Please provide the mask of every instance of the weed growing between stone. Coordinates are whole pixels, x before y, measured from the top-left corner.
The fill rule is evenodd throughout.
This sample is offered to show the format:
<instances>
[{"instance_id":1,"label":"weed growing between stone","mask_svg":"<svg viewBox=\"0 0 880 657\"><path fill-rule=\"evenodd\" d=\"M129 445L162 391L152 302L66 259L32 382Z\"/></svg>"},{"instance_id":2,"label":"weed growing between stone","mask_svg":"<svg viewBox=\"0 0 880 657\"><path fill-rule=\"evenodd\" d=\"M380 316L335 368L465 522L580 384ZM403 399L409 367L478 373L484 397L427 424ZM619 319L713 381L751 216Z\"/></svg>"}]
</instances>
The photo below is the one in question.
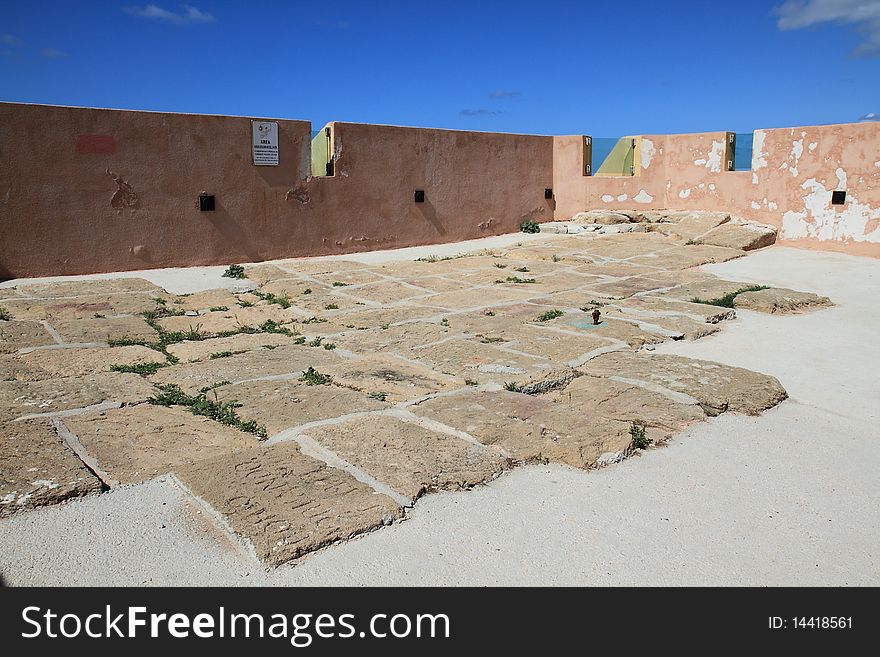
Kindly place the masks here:
<instances>
[{"instance_id":1,"label":"weed growing between stone","mask_svg":"<svg viewBox=\"0 0 880 657\"><path fill-rule=\"evenodd\" d=\"M233 264L228 266L224 273L221 275L224 277L238 279L242 279L246 278L245 273L243 265Z\"/></svg>"},{"instance_id":2,"label":"weed growing between stone","mask_svg":"<svg viewBox=\"0 0 880 657\"><path fill-rule=\"evenodd\" d=\"M209 418L220 423L254 435L261 439L266 439L268 435L266 428L259 424L254 420L245 420L238 415L235 409L242 406L234 400L219 402L214 389L214 400L207 398L207 389L195 396L189 395L173 384L157 385L157 392L147 400L149 404L164 406L181 406L187 408L191 413Z\"/></svg>"},{"instance_id":3,"label":"weed growing between stone","mask_svg":"<svg viewBox=\"0 0 880 657\"><path fill-rule=\"evenodd\" d=\"M707 300L696 297L691 298L691 303L697 303L718 306L728 308L734 308L735 298L740 294L747 292L759 291L769 289L769 286L755 285L751 286L745 287L736 291L715 299Z\"/></svg>"}]
</instances>

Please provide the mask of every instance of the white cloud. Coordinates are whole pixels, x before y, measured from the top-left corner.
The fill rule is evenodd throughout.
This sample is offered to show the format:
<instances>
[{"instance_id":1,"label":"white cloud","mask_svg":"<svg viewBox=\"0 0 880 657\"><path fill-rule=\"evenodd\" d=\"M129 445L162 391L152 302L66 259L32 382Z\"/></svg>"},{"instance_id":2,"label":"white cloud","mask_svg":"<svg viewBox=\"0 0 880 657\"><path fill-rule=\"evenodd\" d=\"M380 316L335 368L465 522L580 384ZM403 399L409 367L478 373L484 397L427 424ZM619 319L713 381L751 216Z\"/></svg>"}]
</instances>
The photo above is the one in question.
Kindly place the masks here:
<instances>
[{"instance_id":1,"label":"white cloud","mask_svg":"<svg viewBox=\"0 0 880 657\"><path fill-rule=\"evenodd\" d=\"M880 116L873 112L869 112L859 118L858 121L861 122L871 122L880 121Z\"/></svg>"},{"instance_id":2,"label":"white cloud","mask_svg":"<svg viewBox=\"0 0 880 657\"><path fill-rule=\"evenodd\" d=\"M131 15L143 18L160 20L176 24L195 23L206 23L213 22L214 18L211 14L204 12L193 6L187 5L183 5L181 13L176 13L154 4L149 4L144 6L134 6L126 7L125 11Z\"/></svg>"},{"instance_id":3,"label":"white cloud","mask_svg":"<svg viewBox=\"0 0 880 657\"><path fill-rule=\"evenodd\" d=\"M850 24L856 26L863 39L854 52L863 55L880 55L880 0L788 0L775 9L779 17L778 26L780 30L795 30L827 23Z\"/></svg>"},{"instance_id":4,"label":"white cloud","mask_svg":"<svg viewBox=\"0 0 880 657\"><path fill-rule=\"evenodd\" d=\"M44 48L40 50L40 54L45 58L54 59L65 57L66 53L51 47L49 48Z\"/></svg>"},{"instance_id":5,"label":"white cloud","mask_svg":"<svg viewBox=\"0 0 880 657\"><path fill-rule=\"evenodd\" d=\"M24 42L20 39L10 34L0 34L0 45L7 46L12 46L19 47L24 45Z\"/></svg>"}]
</instances>

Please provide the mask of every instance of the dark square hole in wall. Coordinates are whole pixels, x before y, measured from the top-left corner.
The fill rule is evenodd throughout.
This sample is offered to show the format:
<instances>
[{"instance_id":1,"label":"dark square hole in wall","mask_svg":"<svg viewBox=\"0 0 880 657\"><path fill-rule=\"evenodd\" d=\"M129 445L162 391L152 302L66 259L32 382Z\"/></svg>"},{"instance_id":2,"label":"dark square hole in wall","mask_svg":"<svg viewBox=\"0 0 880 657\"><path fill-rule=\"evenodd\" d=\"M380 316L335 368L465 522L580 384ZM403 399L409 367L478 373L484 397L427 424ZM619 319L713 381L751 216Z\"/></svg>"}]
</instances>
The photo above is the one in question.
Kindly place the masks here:
<instances>
[{"instance_id":1,"label":"dark square hole in wall","mask_svg":"<svg viewBox=\"0 0 880 657\"><path fill-rule=\"evenodd\" d=\"M200 194L199 197L199 207L200 211L204 212L211 211L215 211L215 199L214 195Z\"/></svg>"},{"instance_id":2,"label":"dark square hole in wall","mask_svg":"<svg viewBox=\"0 0 880 657\"><path fill-rule=\"evenodd\" d=\"M842 205L845 203L846 195L846 191L833 191L832 194L831 205Z\"/></svg>"},{"instance_id":3,"label":"dark square hole in wall","mask_svg":"<svg viewBox=\"0 0 880 657\"><path fill-rule=\"evenodd\" d=\"M415 190L414 195L414 203L425 203L425 190Z\"/></svg>"},{"instance_id":4,"label":"dark square hole in wall","mask_svg":"<svg viewBox=\"0 0 880 657\"><path fill-rule=\"evenodd\" d=\"M552 199L553 197L553 189L551 188L545 188L544 193L544 198L548 200Z\"/></svg>"}]
</instances>

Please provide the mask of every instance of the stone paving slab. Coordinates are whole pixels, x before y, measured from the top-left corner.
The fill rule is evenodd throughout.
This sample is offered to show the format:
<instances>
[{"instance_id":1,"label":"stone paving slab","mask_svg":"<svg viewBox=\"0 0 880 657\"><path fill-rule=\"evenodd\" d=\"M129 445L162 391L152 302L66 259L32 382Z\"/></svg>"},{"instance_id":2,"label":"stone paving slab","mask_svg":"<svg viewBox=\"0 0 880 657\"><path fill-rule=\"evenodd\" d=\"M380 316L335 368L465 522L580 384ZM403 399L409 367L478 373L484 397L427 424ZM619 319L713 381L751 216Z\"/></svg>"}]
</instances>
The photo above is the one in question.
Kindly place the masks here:
<instances>
[{"instance_id":1,"label":"stone paving slab","mask_svg":"<svg viewBox=\"0 0 880 657\"><path fill-rule=\"evenodd\" d=\"M577 358L597 349L609 346L613 343L597 335L582 332L578 334L545 329L539 325L527 325L508 331L504 331L501 335L508 341L501 344L506 348L516 350L559 363L567 362Z\"/></svg>"},{"instance_id":2,"label":"stone paving slab","mask_svg":"<svg viewBox=\"0 0 880 657\"><path fill-rule=\"evenodd\" d=\"M232 452L254 446L259 442L254 436L220 424L205 417L197 416L181 408L142 404L137 406L64 418L64 422L109 476L123 484L141 482L175 470L178 466L224 453Z\"/></svg>"},{"instance_id":3,"label":"stone paving slab","mask_svg":"<svg viewBox=\"0 0 880 657\"><path fill-rule=\"evenodd\" d=\"M302 454L294 444L285 443L267 447L256 448L218 455L192 464L178 466L175 471L192 492L224 516L234 531L251 542L259 558L271 565L279 565L330 544L390 523L402 515L403 509L387 496L377 493L351 476Z\"/></svg>"},{"instance_id":4,"label":"stone paving slab","mask_svg":"<svg viewBox=\"0 0 880 657\"><path fill-rule=\"evenodd\" d=\"M440 397L423 402L412 408L415 413L444 423L467 432L485 444L502 448L517 462L560 462L580 468L587 468L596 464L600 456L605 453L619 454L629 449L632 439L629 433L632 422L610 419L599 416L586 417L566 406L555 402L551 397L510 392L474 392L466 394Z\"/></svg>"},{"instance_id":5,"label":"stone paving slab","mask_svg":"<svg viewBox=\"0 0 880 657\"><path fill-rule=\"evenodd\" d=\"M186 332L192 330L205 334L212 334L224 331L236 330L241 327L258 327L268 320L283 324L287 324L300 317L297 312L272 304L243 308L237 308L233 307L226 311L207 312L194 316L185 315L166 317L158 320L158 324L167 332Z\"/></svg>"},{"instance_id":6,"label":"stone paving slab","mask_svg":"<svg viewBox=\"0 0 880 657\"><path fill-rule=\"evenodd\" d=\"M384 355L377 355L356 360L342 361L315 369L330 376L335 384L366 393L385 393L387 401L399 402L460 386L462 382L456 382L453 378L431 370L431 368Z\"/></svg>"},{"instance_id":7,"label":"stone paving slab","mask_svg":"<svg viewBox=\"0 0 880 657\"><path fill-rule=\"evenodd\" d=\"M400 322L420 320L442 316L445 312L441 309L410 305L401 305L378 309L357 309L347 312L342 312L334 315L334 321L345 326L350 325L356 328L377 328L386 325L392 325Z\"/></svg>"},{"instance_id":8,"label":"stone paving slab","mask_svg":"<svg viewBox=\"0 0 880 657\"><path fill-rule=\"evenodd\" d=\"M706 244L745 250L752 250L769 246L775 243L777 236L777 232L774 228L752 224L742 225L727 223L714 228L696 239L700 244Z\"/></svg>"},{"instance_id":9,"label":"stone paving slab","mask_svg":"<svg viewBox=\"0 0 880 657\"><path fill-rule=\"evenodd\" d=\"M695 297L704 300L713 300L749 287L754 284L744 282L730 281L710 277L706 277L704 281L688 283L662 292L661 296L665 298L692 302Z\"/></svg>"},{"instance_id":10,"label":"stone paving slab","mask_svg":"<svg viewBox=\"0 0 880 657\"><path fill-rule=\"evenodd\" d=\"M0 320L0 353L13 353L20 349L24 348L55 344L55 340L46 328L37 321Z\"/></svg>"},{"instance_id":11,"label":"stone paving slab","mask_svg":"<svg viewBox=\"0 0 880 657\"><path fill-rule=\"evenodd\" d=\"M52 319L51 325L67 343L105 343L111 340L118 340L123 339L153 341L157 338L155 330L149 326L142 317L114 317L79 319Z\"/></svg>"},{"instance_id":12,"label":"stone paving slab","mask_svg":"<svg viewBox=\"0 0 880 657\"><path fill-rule=\"evenodd\" d=\"M258 350L269 347L294 346L296 337L275 333L257 333L253 334L239 334L231 336L197 341L185 341L169 345L167 351L183 362L210 360L212 355L227 352L237 353L237 352Z\"/></svg>"},{"instance_id":13,"label":"stone paving slab","mask_svg":"<svg viewBox=\"0 0 880 657\"><path fill-rule=\"evenodd\" d=\"M734 305L739 308L772 314L781 314L809 312L833 305L829 298L811 293L802 292L786 289L771 288L757 291L747 292L737 295L734 301Z\"/></svg>"},{"instance_id":14,"label":"stone paving slab","mask_svg":"<svg viewBox=\"0 0 880 657\"><path fill-rule=\"evenodd\" d=\"M336 292L352 297L358 300L386 304L410 298L424 296L430 294L432 290L404 284L396 281L386 281L355 286L347 286L336 288Z\"/></svg>"},{"instance_id":15,"label":"stone paving slab","mask_svg":"<svg viewBox=\"0 0 880 657\"><path fill-rule=\"evenodd\" d=\"M498 452L451 435L429 430L415 424L380 415L367 423L357 420L309 429L305 434L347 461L414 501L424 493L433 491L466 489L494 479L508 467L508 460Z\"/></svg>"},{"instance_id":16,"label":"stone paving slab","mask_svg":"<svg viewBox=\"0 0 880 657\"><path fill-rule=\"evenodd\" d=\"M739 412L754 415L774 406L787 398L787 393L774 377L740 368L673 355L625 352L603 354L577 369L595 376L612 376L656 386L678 393L683 393L697 400L706 413L713 416L723 412Z\"/></svg>"},{"instance_id":17,"label":"stone paving slab","mask_svg":"<svg viewBox=\"0 0 880 657\"><path fill-rule=\"evenodd\" d=\"M450 310L463 310L475 308L481 308L506 302L522 301L531 297L540 295L542 291L531 289L531 284L520 284L507 283L489 287L447 292L419 298L416 303L423 306L428 306Z\"/></svg>"},{"instance_id":18,"label":"stone paving slab","mask_svg":"<svg viewBox=\"0 0 880 657\"><path fill-rule=\"evenodd\" d=\"M669 338L659 334L643 330L633 323L608 317L600 317L600 325L594 325L592 319L587 312L572 312L547 322L546 325L569 331L582 332L593 337L610 341L622 341L632 347L640 347L646 344L658 344L665 341Z\"/></svg>"},{"instance_id":19,"label":"stone paving slab","mask_svg":"<svg viewBox=\"0 0 880 657\"><path fill-rule=\"evenodd\" d=\"M391 407L389 403L372 398L366 393L334 385L309 385L295 381L261 381L222 386L215 390L221 402L234 400L242 405L237 411L240 416L255 420L266 428L271 435L286 429L312 422L333 418L351 413L381 410Z\"/></svg>"},{"instance_id":20,"label":"stone paving slab","mask_svg":"<svg viewBox=\"0 0 880 657\"><path fill-rule=\"evenodd\" d=\"M64 443L47 419L35 419L16 422L0 422L0 518L8 517L15 513L62 502L68 499L102 491L102 483Z\"/></svg>"},{"instance_id":21,"label":"stone paving slab","mask_svg":"<svg viewBox=\"0 0 880 657\"><path fill-rule=\"evenodd\" d=\"M689 423L706 420L706 415L698 404L678 403L659 393L608 378L587 375L575 378L565 388L548 393L547 397L555 402L554 412L580 418L602 417L627 423L638 422L644 423L648 429L657 429L659 433L653 436L648 432L649 437L667 439L673 434L684 429Z\"/></svg>"},{"instance_id":22,"label":"stone paving slab","mask_svg":"<svg viewBox=\"0 0 880 657\"><path fill-rule=\"evenodd\" d=\"M62 377L84 376L100 372L109 372L113 366L141 363L166 363L166 358L161 352L139 345L101 348L82 348L37 350L20 356L21 361L31 367L43 370L46 378L57 376Z\"/></svg>"},{"instance_id":23,"label":"stone paving slab","mask_svg":"<svg viewBox=\"0 0 880 657\"><path fill-rule=\"evenodd\" d=\"M0 420L10 420L27 415L54 412L84 407L99 403L105 400L105 391L93 383L86 382L78 378L53 378L39 381L0 381Z\"/></svg>"},{"instance_id":24,"label":"stone paving slab","mask_svg":"<svg viewBox=\"0 0 880 657\"><path fill-rule=\"evenodd\" d=\"M167 299L169 295L154 296L149 293L118 293L110 295L93 295L65 298L39 299L19 298L2 304L17 319L28 319L35 320L50 319L96 318L120 315L134 315L156 308L156 298Z\"/></svg>"},{"instance_id":25,"label":"stone paving slab","mask_svg":"<svg viewBox=\"0 0 880 657\"><path fill-rule=\"evenodd\" d=\"M171 302L164 304L168 307L188 311L204 311L214 307L225 307L231 309L239 303L239 299L228 290L221 288L199 291L188 295L179 295L173 298Z\"/></svg>"},{"instance_id":26,"label":"stone paving slab","mask_svg":"<svg viewBox=\"0 0 880 657\"><path fill-rule=\"evenodd\" d=\"M142 278L121 278L105 280L81 280L46 282L29 284L25 283L17 286L21 293L28 296L42 298L86 297L98 294L112 295L122 293L149 293L158 297L166 294L163 289Z\"/></svg>"},{"instance_id":27,"label":"stone paving slab","mask_svg":"<svg viewBox=\"0 0 880 657\"><path fill-rule=\"evenodd\" d=\"M209 386L222 381L237 382L272 376L290 375L294 378L311 366L320 369L339 362L341 358L325 348L295 345L297 346L284 346L271 350L260 349L219 359L212 359L196 363L177 364L160 369L149 378L151 382L159 384L173 383L190 393L198 392L203 386Z\"/></svg>"},{"instance_id":28,"label":"stone paving slab","mask_svg":"<svg viewBox=\"0 0 880 657\"><path fill-rule=\"evenodd\" d=\"M381 351L394 351L407 350L453 337L457 332L445 326L436 323L420 322L415 322L394 326L390 326L386 329L378 328L350 331L346 335L334 338L334 342L339 346L364 355L375 353Z\"/></svg>"},{"instance_id":29,"label":"stone paving slab","mask_svg":"<svg viewBox=\"0 0 880 657\"><path fill-rule=\"evenodd\" d=\"M456 377L459 387L463 383L469 381L481 384L492 382L503 383L515 378L531 375L548 370L551 366L549 360L543 356L537 357L504 350L494 343L486 344L474 339L458 339L427 347L410 350L406 356L424 363L437 372Z\"/></svg>"},{"instance_id":30,"label":"stone paving slab","mask_svg":"<svg viewBox=\"0 0 880 657\"><path fill-rule=\"evenodd\" d=\"M348 286L382 282L388 280L375 269L365 269L347 271L343 270L324 273L313 274L313 278L317 279L327 286L333 286L333 283L339 282L344 283Z\"/></svg>"},{"instance_id":31,"label":"stone paving slab","mask_svg":"<svg viewBox=\"0 0 880 657\"><path fill-rule=\"evenodd\" d=\"M631 261L635 264L644 264L671 270L680 270L708 263L724 262L744 255L743 250L720 247L701 245L690 245L673 249L669 249L657 254L634 257Z\"/></svg>"},{"instance_id":32,"label":"stone paving slab","mask_svg":"<svg viewBox=\"0 0 880 657\"><path fill-rule=\"evenodd\" d=\"M735 318L736 314L734 309L687 301L646 295L641 295L610 303L609 306L619 308L635 316L643 316L648 321L652 321L652 317L657 313L675 315L685 315L691 317L698 318L707 323L716 324L722 321Z\"/></svg>"}]
</instances>

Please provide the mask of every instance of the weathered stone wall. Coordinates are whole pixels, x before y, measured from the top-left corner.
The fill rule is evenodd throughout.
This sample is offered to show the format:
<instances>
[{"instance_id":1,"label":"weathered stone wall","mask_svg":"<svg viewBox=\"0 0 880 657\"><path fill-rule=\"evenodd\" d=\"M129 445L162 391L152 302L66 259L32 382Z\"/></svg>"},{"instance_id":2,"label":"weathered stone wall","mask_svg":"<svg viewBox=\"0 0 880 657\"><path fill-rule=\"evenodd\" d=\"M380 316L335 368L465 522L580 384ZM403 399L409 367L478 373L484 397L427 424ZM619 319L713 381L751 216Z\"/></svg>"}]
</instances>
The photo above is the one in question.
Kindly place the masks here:
<instances>
[{"instance_id":1,"label":"weathered stone wall","mask_svg":"<svg viewBox=\"0 0 880 657\"><path fill-rule=\"evenodd\" d=\"M334 177L310 178L311 123L278 119L280 166L253 166L251 152L251 118L91 109L0 103L0 278L23 277L257 261L276 258L329 254L447 242L515 231L524 219L550 220L553 203L544 199L544 189L552 186L552 137L464 132L343 123L332 124L336 160ZM201 192L215 195L216 211L200 213L197 199ZM425 190L425 203L414 203L414 190Z\"/></svg>"},{"instance_id":2,"label":"weathered stone wall","mask_svg":"<svg viewBox=\"0 0 880 657\"><path fill-rule=\"evenodd\" d=\"M555 137L554 143L554 187L557 198L556 219L568 218L578 211L603 208L720 210L779 228L781 240L791 245L830 250L840 250L855 254L880 256L880 124L876 123L851 124L763 130L755 131L752 171L726 171L724 132L680 135L651 135L640 138L638 176L626 177L583 176L582 136ZM847 191L844 205L831 205L834 190Z\"/></svg>"}]
</instances>

